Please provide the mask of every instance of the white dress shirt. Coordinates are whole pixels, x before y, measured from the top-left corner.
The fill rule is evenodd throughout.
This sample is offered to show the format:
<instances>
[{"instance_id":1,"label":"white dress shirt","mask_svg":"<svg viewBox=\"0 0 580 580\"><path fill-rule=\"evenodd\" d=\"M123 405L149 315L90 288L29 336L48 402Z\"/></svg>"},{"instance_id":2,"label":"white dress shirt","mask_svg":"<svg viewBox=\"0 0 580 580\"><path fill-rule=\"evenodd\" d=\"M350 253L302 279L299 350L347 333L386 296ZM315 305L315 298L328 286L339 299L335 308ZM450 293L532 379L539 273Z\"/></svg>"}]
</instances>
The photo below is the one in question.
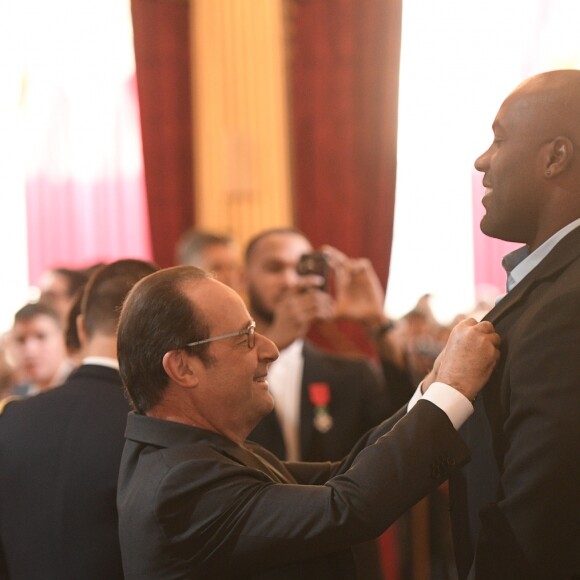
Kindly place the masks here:
<instances>
[{"instance_id":1,"label":"white dress shirt","mask_svg":"<svg viewBox=\"0 0 580 580\"><path fill-rule=\"evenodd\" d=\"M286 461L300 461L300 419L301 389L304 363L303 352L304 339L298 339L281 351L279 357L270 367L268 374L269 389L275 401L275 410L279 420L286 449Z\"/></svg>"}]
</instances>

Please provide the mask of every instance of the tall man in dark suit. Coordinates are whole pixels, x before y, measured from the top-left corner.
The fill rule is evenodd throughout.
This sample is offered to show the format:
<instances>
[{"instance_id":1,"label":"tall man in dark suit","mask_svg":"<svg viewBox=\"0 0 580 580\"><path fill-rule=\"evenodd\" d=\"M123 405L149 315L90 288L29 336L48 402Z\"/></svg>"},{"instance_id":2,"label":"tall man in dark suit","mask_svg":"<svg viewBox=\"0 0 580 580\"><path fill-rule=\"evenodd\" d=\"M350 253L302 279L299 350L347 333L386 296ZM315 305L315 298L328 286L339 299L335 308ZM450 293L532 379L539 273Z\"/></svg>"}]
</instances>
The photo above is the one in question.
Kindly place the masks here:
<instances>
[{"instance_id":1,"label":"tall man in dark suit","mask_svg":"<svg viewBox=\"0 0 580 580\"><path fill-rule=\"evenodd\" d=\"M405 416L402 412L367 433L343 461L334 463L283 463L259 445L245 440L257 423L274 408L267 384L268 367L279 355L273 342L258 332L239 294L196 268L183 266L160 271L139 282L126 299L117 332L120 373L137 413L129 415L119 478L118 501L123 567L127 579L190 579L194 578L335 580L355 578L350 547L380 534L401 513L448 476L451 469L467 460L468 453L455 429L472 411L470 401L490 375L496 359L498 339L491 324L465 320L455 329L433 372L423 385L429 389Z\"/></svg>"},{"instance_id":2,"label":"tall man in dark suit","mask_svg":"<svg viewBox=\"0 0 580 580\"><path fill-rule=\"evenodd\" d=\"M567 579L580 577L580 70L558 70L535 76L521 84L503 103L493 124L494 142L474 163L483 174L485 214L480 227L487 236L526 244L504 259L508 291L487 316L502 337L502 359L477 402L474 416L465 424L463 433L473 452L473 461L451 483L452 517L460 577L491 579Z\"/></svg>"},{"instance_id":3,"label":"tall man in dark suit","mask_svg":"<svg viewBox=\"0 0 580 580\"><path fill-rule=\"evenodd\" d=\"M121 305L126 294L136 281L157 269L150 264L136 260L122 260L104 267L96 273L85 289L78 326L85 359L61 387L29 399L8 403L0 417L0 577L12 580L111 580L123 578L117 527L116 490L119 463L124 442L123 435L129 406L124 396L116 358L116 327Z\"/></svg>"}]
</instances>

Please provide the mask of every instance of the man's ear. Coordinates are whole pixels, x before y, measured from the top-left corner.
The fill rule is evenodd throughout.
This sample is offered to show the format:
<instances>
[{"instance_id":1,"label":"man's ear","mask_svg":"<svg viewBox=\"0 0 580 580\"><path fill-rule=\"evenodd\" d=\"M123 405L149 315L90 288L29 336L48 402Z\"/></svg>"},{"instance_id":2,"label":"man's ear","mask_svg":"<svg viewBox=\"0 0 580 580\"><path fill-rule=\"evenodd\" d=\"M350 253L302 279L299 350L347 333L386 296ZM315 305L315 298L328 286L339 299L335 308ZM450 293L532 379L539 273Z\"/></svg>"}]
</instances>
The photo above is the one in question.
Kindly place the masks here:
<instances>
[{"instance_id":1,"label":"man's ear","mask_svg":"<svg viewBox=\"0 0 580 580\"><path fill-rule=\"evenodd\" d=\"M82 349L86 344L88 339L84 322L84 317L82 314L78 314L75 321L76 325L77 333L81 347Z\"/></svg>"},{"instance_id":2,"label":"man's ear","mask_svg":"<svg viewBox=\"0 0 580 580\"><path fill-rule=\"evenodd\" d=\"M567 168L574 156L574 145L568 137L559 136L546 145L547 149L547 155L544 169L546 178L553 177L557 175Z\"/></svg>"},{"instance_id":3,"label":"man's ear","mask_svg":"<svg viewBox=\"0 0 580 580\"><path fill-rule=\"evenodd\" d=\"M198 365L195 364L196 358L188 355L185 351L179 349L169 351L163 356L162 363L165 371L173 382L182 387L189 388L196 387L199 381L197 369Z\"/></svg>"}]
</instances>

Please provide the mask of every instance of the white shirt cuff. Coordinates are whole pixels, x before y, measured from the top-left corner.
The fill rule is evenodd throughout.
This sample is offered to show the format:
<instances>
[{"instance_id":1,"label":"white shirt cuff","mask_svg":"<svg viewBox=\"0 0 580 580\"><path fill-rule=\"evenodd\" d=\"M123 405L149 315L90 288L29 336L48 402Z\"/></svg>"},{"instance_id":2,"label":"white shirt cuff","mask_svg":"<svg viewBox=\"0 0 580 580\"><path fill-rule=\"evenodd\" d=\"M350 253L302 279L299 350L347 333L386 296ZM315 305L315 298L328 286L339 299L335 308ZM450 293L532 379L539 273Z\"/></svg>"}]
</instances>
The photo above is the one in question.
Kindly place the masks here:
<instances>
[{"instance_id":1,"label":"white shirt cuff","mask_svg":"<svg viewBox=\"0 0 580 580\"><path fill-rule=\"evenodd\" d=\"M471 402L462 394L456 389L444 383L434 381L424 395L421 394L421 384L417 389L408 404L407 411L411 410L418 400L423 399L428 400L440 408L448 417L452 423L455 429L459 429L468 418L472 415L474 410Z\"/></svg>"},{"instance_id":2,"label":"white shirt cuff","mask_svg":"<svg viewBox=\"0 0 580 580\"><path fill-rule=\"evenodd\" d=\"M423 394L421 390L423 381L421 381L421 382L414 393L409 402L407 406L407 412L409 412L417 402L419 400L422 398Z\"/></svg>"}]
</instances>

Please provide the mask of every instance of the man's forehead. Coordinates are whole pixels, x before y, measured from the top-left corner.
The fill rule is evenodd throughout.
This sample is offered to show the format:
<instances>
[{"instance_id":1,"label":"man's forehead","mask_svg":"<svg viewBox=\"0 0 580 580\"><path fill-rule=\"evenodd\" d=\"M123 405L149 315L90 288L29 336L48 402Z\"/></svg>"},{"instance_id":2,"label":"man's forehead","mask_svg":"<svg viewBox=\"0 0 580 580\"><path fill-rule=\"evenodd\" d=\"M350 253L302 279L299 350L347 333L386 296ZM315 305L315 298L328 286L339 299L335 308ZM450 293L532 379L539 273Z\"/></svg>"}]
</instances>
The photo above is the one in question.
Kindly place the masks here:
<instances>
[{"instance_id":1,"label":"man's forehead","mask_svg":"<svg viewBox=\"0 0 580 580\"><path fill-rule=\"evenodd\" d=\"M203 252L202 257L204 261L209 262L216 260L236 260L238 256L238 253L236 249L233 245L216 245L209 247Z\"/></svg>"},{"instance_id":2,"label":"man's forehead","mask_svg":"<svg viewBox=\"0 0 580 580\"><path fill-rule=\"evenodd\" d=\"M283 260L289 256L298 255L311 250L310 243L300 235L288 233L282 234L273 234L259 241L254 253L264 259L278 259Z\"/></svg>"},{"instance_id":3,"label":"man's forehead","mask_svg":"<svg viewBox=\"0 0 580 580\"><path fill-rule=\"evenodd\" d=\"M21 327L19 328L38 326L44 326L49 325L58 326L58 323L55 319L48 315L43 313L39 313L29 317L17 320L14 323L14 328Z\"/></svg>"},{"instance_id":4,"label":"man's forehead","mask_svg":"<svg viewBox=\"0 0 580 580\"><path fill-rule=\"evenodd\" d=\"M21 337L35 335L39 333L44 333L48 332L52 333L60 329L59 328L58 323L48 316L44 315L40 315L30 319L15 322L11 332L14 337Z\"/></svg>"}]
</instances>

